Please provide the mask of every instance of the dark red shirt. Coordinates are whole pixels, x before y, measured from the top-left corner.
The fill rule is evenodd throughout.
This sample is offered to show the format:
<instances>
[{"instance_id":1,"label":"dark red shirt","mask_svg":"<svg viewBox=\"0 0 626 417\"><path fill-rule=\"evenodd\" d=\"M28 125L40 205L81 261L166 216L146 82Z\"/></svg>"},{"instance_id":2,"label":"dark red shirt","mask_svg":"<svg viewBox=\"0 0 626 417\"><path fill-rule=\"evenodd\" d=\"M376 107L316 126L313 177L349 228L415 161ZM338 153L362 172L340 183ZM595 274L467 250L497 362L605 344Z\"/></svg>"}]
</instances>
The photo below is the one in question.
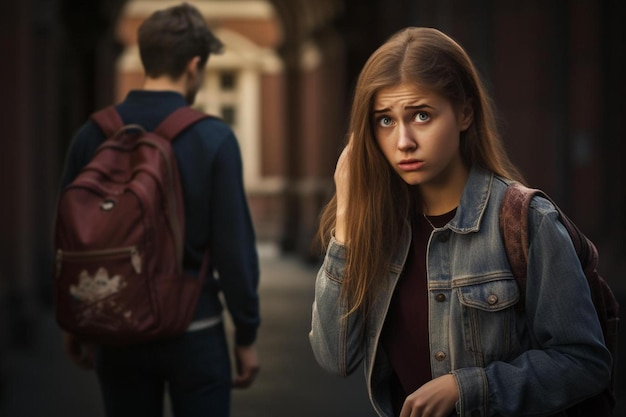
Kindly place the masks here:
<instances>
[{"instance_id":1,"label":"dark red shirt","mask_svg":"<svg viewBox=\"0 0 626 417\"><path fill-rule=\"evenodd\" d=\"M411 245L403 271L396 286L387 315L382 335L382 345L388 356L395 374L391 384L391 391L394 404L394 412L398 415L406 396L412 393L424 384L432 379L430 364L427 275L426 258L428 243L433 228L423 216L419 215L413 222L413 235ZM442 227L454 217L456 210L440 216L428 216L431 223L437 227Z\"/></svg>"}]
</instances>

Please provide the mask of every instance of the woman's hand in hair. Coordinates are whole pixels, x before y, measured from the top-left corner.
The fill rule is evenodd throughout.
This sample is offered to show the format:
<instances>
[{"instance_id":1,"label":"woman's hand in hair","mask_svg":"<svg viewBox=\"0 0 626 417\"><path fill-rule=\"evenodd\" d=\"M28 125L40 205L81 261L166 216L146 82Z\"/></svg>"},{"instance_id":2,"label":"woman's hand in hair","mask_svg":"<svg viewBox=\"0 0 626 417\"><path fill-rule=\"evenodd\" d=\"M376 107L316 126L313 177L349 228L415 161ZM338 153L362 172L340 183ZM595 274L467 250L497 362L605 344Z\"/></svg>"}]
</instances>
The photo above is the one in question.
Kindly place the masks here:
<instances>
[{"instance_id":1,"label":"woman's hand in hair","mask_svg":"<svg viewBox=\"0 0 626 417\"><path fill-rule=\"evenodd\" d=\"M336 215L335 234L335 239L341 243L345 243L345 214L347 209L347 205L349 188L349 165L348 158L351 146L352 136L347 145L343 150L338 160L334 175L334 179L336 190L337 211Z\"/></svg>"},{"instance_id":2,"label":"woman's hand in hair","mask_svg":"<svg viewBox=\"0 0 626 417\"><path fill-rule=\"evenodd\" d=\"M455 377L451 374L447 374L430 381L422 386L416 391L407 397L401 410L400 417L447 417L454 411L455 405L459 398L459 393Z\"/></svg>"}]
</instances>

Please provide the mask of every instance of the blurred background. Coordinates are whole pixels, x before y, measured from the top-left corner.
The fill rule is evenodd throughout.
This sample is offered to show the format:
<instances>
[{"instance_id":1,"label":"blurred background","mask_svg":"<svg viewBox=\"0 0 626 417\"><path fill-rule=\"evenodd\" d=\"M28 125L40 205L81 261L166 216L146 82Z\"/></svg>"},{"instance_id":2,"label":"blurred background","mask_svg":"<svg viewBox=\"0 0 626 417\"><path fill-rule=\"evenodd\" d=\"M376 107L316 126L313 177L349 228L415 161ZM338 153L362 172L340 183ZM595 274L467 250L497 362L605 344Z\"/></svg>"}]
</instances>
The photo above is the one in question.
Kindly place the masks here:
<instances>
[{"instance_id":1,"label":"blurred background","mask_svg":"<svg viewBox=\"0 0 626 417\"><path fill-rule=\"evenodd\" d=\"M199 108L224 118L238 134L244 162L244 179L262 256L262 284L264 319L260 349L270 360L264 371L275 376L259 381L256 391L235 396L257 416L306 416L306 410L261 411L260 404L279 402L290 397L313 415L367 416L369 411L361 374L342 384L315 368L306 339L314 276L321 254L310 249L320 211L332 193L335 162L344 141L351 96L357 75L368 56L389 36L405 26L430 26L443 30L462 44L476 63L495 102L505 145L530 185L546 190L600 248L602 271L626 309L626 215L625 129L626 111L625 2L621 0L240 0L188 1L199 8L218 37L226 44L225 55L210 57L205 86L196 100ZM0 183L4 195L0 210L0 415L6 416L70 415L98 416L101 411L92 375L75 370L60 353L59 336L51 312L51 241L56 195L65 152L73 134L93 110L122 100L129 90L142 86L142 73L136 45L136 28L152 11L179 3L167 0L5 0L0 8L0 72L3 82L0 114L3 149L0 153ZM317 390L317 395L299 397L280 389L281 365L294 381L306 381L298 390ZM623 354L618 360L618 415L626 415L625 400L626 359ZM354 405L342 411L336 407L345 399ZM279 359L298 358L295 368ZM621 348L626 351L626 341L621 331ZM234 417L247 415L241 408ZM43 400L32 402L34 393Z\"/></svg>"}]
</instances>

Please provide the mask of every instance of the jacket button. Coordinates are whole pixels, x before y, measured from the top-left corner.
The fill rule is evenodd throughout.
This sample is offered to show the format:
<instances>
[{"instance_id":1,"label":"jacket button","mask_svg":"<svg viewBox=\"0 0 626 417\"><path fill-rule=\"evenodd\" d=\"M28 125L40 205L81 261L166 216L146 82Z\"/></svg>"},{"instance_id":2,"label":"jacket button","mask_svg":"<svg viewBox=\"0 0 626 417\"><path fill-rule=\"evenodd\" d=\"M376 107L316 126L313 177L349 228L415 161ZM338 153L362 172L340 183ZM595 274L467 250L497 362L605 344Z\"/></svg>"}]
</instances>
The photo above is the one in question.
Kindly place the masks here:
<instances>
[{"instance_id":1,"label":"jacket button","mask_svg":"<svg viewBox=\"0 0 626 417\"><path fill-rule=\"evenodd\" d=\"M498 301L498 296L494 294L490 294L487 298L487 300L488 304L493 305L495 305Z\"/></svg>"},{"instance_id":2,"label":"jacket button","mask_svg":"<svg viewBox=\"0 0 626 417\"><path fill-rule=\"evenodd\" d=\"M435 359L440 362L442 361L446 358L446 354L442 351L440 351L435 354Z\"/></svg>"},{"instance_id":3,"label":"jacket button","mask_svg":"<svg viewBox=\"0 0 626 417\"><path fill-rule=\"evenodd\" d=\"M446 299L446 298L445 294L441 293L440 293L435 296L436 301L440 302L444 302Z\"/></svg>"}]
</instances>

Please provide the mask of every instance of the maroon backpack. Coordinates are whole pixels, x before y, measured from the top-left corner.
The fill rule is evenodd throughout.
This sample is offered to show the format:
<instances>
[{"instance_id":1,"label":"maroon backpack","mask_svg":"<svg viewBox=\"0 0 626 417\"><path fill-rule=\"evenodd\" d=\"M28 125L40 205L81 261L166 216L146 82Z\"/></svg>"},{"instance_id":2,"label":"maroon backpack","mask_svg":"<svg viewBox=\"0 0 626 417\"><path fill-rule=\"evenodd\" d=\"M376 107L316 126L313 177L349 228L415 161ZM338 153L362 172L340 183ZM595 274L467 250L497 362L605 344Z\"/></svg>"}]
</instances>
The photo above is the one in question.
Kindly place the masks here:
<instances>
[{"instance_id":1,"label":"maroon backpack","mask_svg":"<svg viewBox=\"0 0 626 417\"><path fill-rule=\"evenodd\" d=\"M615 404L615 374L616 370L619 314L619 305L607 282L597 272L598 259L598 252L595 246L542 190L528 188L517 182L512 182L507 188L500 212L500 228L511 269L517 281L520 291L519 308L523 309L525 292L529 241L528 240L528 213L530 202L534 196L540 196L551 202L558 211L560 220L567 230L572 241L591 291L592 300L602 328L606 346L613 358L611 381L608 387L601 393L565 410L568 417L610 417Z\"/></svg>"},{"instance_id":2,"label":"maroon backpack","mask_svg":"<svg viewBox=\"0 0 626 417\"><path fill-rule=\"evenodd\" d=\"M183 198L176 159L170 142L190 125L209 116L187 107L176 110L152 132L146 132L140 125L124 125L117 111L111 106L91 115L91 120L100 126L107 138L99 147L90 161L73 181L63 189L59 199L55 235L56 264L54 289L57 321L63 329L84 339L102 344L117 345L136 343L184 332L193 316L202 285L204 270L197 279L183 273L184 217Z\"/></svg>"}]
</instances>

